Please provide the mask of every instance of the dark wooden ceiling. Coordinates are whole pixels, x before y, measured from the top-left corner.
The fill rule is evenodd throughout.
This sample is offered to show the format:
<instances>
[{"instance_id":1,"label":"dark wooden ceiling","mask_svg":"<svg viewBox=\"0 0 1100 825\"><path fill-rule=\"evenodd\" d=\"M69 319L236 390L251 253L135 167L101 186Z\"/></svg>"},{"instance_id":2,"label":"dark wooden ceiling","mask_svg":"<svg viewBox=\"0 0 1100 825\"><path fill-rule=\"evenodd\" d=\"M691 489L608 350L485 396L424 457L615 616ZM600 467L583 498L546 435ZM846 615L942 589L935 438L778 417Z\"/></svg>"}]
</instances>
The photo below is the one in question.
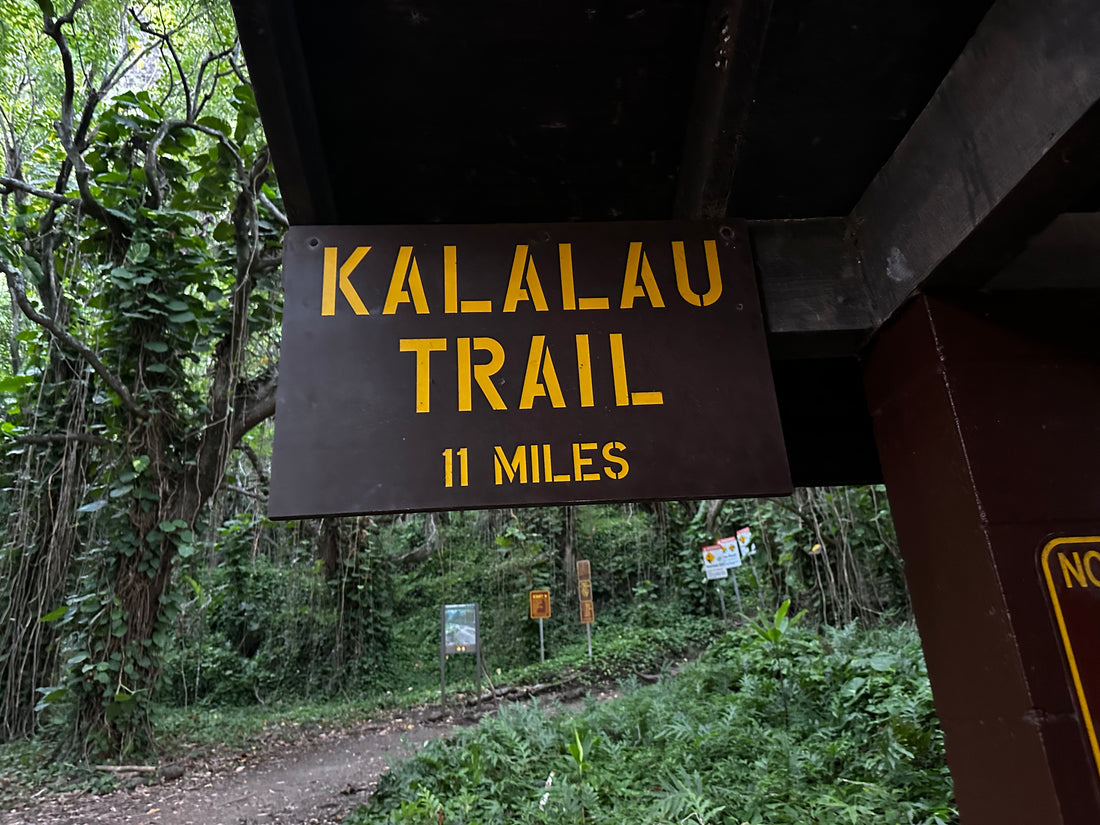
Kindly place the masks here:
<instances>
[{"instance_id":1,"label":"dark wooden ceiling","mask_svg":"<svg viewBox=\"0 0 1100 825\"><path fill-rule=\"evenodd\" d=\"M472 7L446 0L392 0L374 3L289 2L279 37L296 36L300 57L295 66L284 47L276 51L300 89L286 108L294 119L315 117L311 151L318 150L331 182L327 208L300 209L293 190L283 190L300 222L376 224L665 219L671 217L700 62L721 56L703 43L707 7L695 0L581 0L491 0ZM989 0L775 0L764 37L764 48L733 187L732 212L747 219L845 216L926 103L988 8ZM277 19L271 5L238 1L247 58L254 63L248 21L254 12ZM252 68L265 117L281 92L267 87L262 54ZM279 164L279 135L271 135Z\"/></svg>"}]
</instances>

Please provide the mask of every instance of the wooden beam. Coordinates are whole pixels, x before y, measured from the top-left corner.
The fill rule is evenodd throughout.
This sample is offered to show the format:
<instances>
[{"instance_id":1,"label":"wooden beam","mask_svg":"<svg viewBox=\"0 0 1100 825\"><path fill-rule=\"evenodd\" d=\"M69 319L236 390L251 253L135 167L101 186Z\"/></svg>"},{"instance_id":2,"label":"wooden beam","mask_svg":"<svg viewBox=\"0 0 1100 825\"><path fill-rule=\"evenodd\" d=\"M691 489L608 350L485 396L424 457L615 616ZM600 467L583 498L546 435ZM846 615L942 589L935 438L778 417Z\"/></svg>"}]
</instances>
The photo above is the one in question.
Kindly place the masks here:
<instances>
[{"instance_id":1,"label":"wooden beam","mask_svg":"<svg viewBox=\"0 0 1100 825\"><path fill-rule=\"evenodd\" d=\"M1094 185L1100 176L1100 9L1096 0L998 0L904 139L862 196L848 220L858 240L878 323L892 315L910 294L920 288L974 288L982 285L1020 251L1027 239Z\"/></svg>"},{"instance_id":2,"label":"wooden beam","mask_svg":"<svg viewBox=\"0 0 1100 825\"><path fill-rule=\"evenodd\" d=\"M318 131L311 84L298 33L293 0L232 0L232 6L258 106L262 114L264 128L275 166L288 217L292 224L329 224L338 222L332 195L331 182Z\"/></svg>"},{"instance_id":3,"label":"wooden beam","mask_svg":"<svg viewBox=\"0 0 1100 825\"><path fill-rule=\"evenodd\" d=\"M756 79L773 0L712 0L702 41L693 105L689 118L674 210L677 217L693 219L720 219L725 217L744 128L753 97Z\"/></svg>"},{"instance_id":4,"label":"wooden beam","mask_svg":"<svg viewBox=\"0 0 1100 825\"><path fill-rule=\"evenodd\" d=\"M873 308L853 242L846 234L845 220L838 218L751 222L750 232L772 358L842 356L855 354L874 328Z\"/></svg>"},{"instance_id":5,"label":"wooden beam","mask_svg":"<svg viewBox=\"0 0 1100 825\"><path fill-rule=\"evenodd\" d=\"M1100 290L1100 213L1068 213L1059 216L1041 232L1029 239L1022 253L992 279L986 287L989 291L1024 290Z\"/></svg>"}]
</instances>

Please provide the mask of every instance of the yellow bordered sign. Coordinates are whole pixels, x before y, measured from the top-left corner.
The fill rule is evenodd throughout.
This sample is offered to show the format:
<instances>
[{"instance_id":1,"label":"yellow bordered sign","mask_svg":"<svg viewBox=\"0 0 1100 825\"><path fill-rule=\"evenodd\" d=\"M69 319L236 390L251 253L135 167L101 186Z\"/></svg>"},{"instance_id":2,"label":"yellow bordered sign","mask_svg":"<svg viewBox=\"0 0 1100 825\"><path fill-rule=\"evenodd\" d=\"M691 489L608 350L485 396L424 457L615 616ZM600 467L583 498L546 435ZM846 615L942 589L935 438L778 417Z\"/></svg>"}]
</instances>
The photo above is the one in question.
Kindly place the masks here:
<instances>
[{"instance_id":1,"label":"yellow bordered sign","mask_svg":"<svg viewBox=\"0 0 1100 825\"><path fill-rule=\"evenodd\" d=\"M531 619L548 619L551 617L550 590L529 590L529 615Z\"/></svg>"},{"instance_id":2,"label":"yellow bordered sign","mask_svg":"<svg viewBox=\"0 0 1100 825\"><path fill-rule=\"evenodd\" d=\"M1100 615L1100 536L1058 538L1047 543L1042 551L1041 562L1084 724L1087 732L1096 768L1100 773L1100 749L1091 709L1100 705L1100 649L1093 643L1097 619ZM1072 640L1075 635L1079 639L1076 648ZM1090 708L1090 695L1094 700Z\"/></svg>"}]
</instances>

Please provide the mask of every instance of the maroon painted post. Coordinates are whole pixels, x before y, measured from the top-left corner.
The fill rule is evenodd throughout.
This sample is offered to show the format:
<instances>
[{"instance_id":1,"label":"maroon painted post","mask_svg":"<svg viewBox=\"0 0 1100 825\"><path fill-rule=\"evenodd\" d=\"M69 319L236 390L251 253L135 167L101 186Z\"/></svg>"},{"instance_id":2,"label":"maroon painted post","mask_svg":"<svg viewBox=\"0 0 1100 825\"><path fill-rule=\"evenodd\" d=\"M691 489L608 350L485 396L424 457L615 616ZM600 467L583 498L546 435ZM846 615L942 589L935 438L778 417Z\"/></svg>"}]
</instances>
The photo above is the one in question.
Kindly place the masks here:
<instances>
[{"instance_id":1,"label":"maroon painted post","mask_svg":"<svg viewBox=\"0 0 1100 825\"><path fill-rule=\"evenodd\" d=\"M919 295L878 335L869 350L865 374L867 394L898 535L964 825L1039 823L1046 825L1094 825L1100 821L1100 774L1078 691L1041 562L1044 547L1054 538L1100 536L1100 361L1096 322L1067 317L1066 304L1049 313L1034 299L996 306L970 307ZM1100 564L1096 587L1077 568L1050 579L1096 618L1091 627L1076 631L1081 649L1100 648Z\"/></svg>"}]
</instances>

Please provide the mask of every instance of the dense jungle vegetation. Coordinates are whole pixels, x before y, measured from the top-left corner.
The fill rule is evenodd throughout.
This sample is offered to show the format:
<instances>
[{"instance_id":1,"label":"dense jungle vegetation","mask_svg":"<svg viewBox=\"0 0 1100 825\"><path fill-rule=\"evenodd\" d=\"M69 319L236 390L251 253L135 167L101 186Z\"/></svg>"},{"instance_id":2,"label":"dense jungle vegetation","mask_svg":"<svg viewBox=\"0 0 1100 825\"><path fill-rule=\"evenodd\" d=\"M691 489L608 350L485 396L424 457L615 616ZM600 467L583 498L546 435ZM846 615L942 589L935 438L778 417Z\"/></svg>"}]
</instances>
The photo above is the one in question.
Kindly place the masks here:
<instances>
[{"instance_id":1,"label":"dense jungle vegetation","mask_svg":"<svg viewBox=\"0 0 1100 825\"><path fill-rule=\"evenodd\" d=\"M518 707L394 770L362 822L717 822L950 821L951 789L882 488L805 489L784 500L635 503L273 523L264 518L281 313L280 240L287 223L227 3L0 0L0 264L11 300L0 307L6 356L0 363L0 495L9 517L0 529L0 736L10 754L49 754L55 767L154 753L181 727L201 725L209 709L259 711L338 701L366 710L439 697L439 605L479 602L487 682L591 684L627 678L626 696L573 717ZM703 580L699 548L744 526L753 529L758 552L737 572L740 602L727 584L723 622L717 585ZM592 564L596 617L591 660L576 616L575 561ZM554 613L546 625L547 663L538 662L538 623L526 620L528 589L550 588ZM474 659L456 655L446 665L453 690L472 690ZM636 674L665 674L658 685L632 690ZM669 668L705 650L703 658L672 679Z\"/></svg>"}]
</instances>

